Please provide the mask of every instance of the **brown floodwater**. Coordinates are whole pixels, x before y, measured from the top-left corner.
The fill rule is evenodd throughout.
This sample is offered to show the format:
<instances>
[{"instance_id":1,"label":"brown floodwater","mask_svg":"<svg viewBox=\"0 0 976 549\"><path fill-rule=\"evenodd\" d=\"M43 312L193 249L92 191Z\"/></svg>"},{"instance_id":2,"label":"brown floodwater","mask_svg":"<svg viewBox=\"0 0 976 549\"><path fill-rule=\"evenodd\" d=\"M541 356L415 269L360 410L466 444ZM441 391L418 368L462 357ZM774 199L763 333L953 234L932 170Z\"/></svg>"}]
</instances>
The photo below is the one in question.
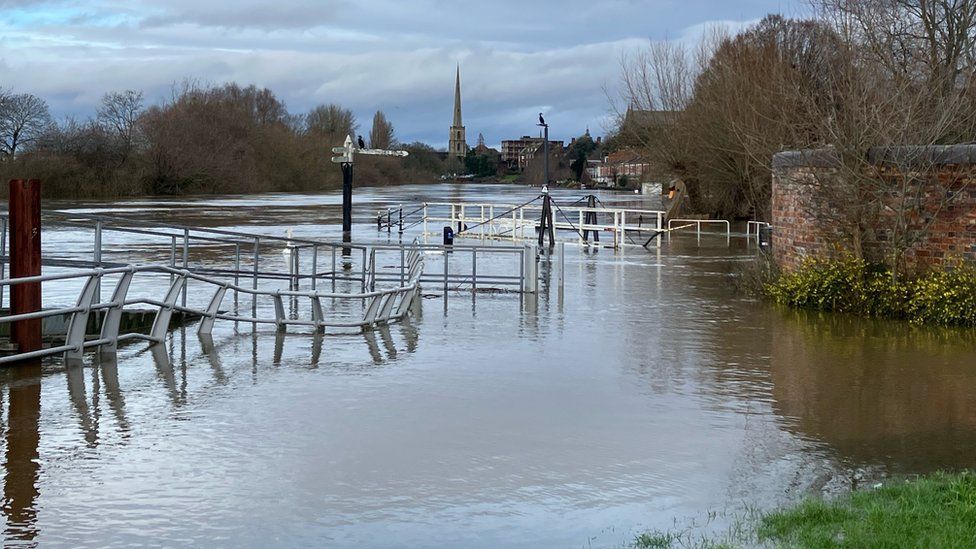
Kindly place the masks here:
<instances>
[{"instance_id":1,"label":"brown floodwater","mask_svg":"<svg viewBox=\"0 0 976 549\"><path fill-rule=\"evenodd\" d=\"M175 331L164 347L125 346L114 360L89 358L84 365L67 368L58 362L1 371L4 536L8 545L108 546L525 547L620 547L642 531L694 524L721 532L737 513L791 503L811 494L836 494L898 475L976 467L976 340L972 331L931 329L901 324L782 310L735 291L731 274L756 252L743 238L678 236L656 248L586 251L567 246L565 290L561 298L546 267L536 306L513 295L455 291L427 298L409 321L364 334L286 334L217 322L212 338L200 339L192 326ZM338 194L127 201L49 206L259 232L325 238L338 236ZM370 213L381 206L425 200L522 201L534 191L515 186L445 185L357 189L357 240L387 239L370 223ZM91 233L53 228L45 234L45 249L69 258L90 253ZM135 237L112 236L110 257L162 258L151 244ZM46 303L69 303L78 287L64 284L45 287ZM655 207L653 199L605 193L604 202ZM563 190L556 200L571 203L580 193ZM190 294L195 304L210 296Z\"/></svg>"}]
</instances>

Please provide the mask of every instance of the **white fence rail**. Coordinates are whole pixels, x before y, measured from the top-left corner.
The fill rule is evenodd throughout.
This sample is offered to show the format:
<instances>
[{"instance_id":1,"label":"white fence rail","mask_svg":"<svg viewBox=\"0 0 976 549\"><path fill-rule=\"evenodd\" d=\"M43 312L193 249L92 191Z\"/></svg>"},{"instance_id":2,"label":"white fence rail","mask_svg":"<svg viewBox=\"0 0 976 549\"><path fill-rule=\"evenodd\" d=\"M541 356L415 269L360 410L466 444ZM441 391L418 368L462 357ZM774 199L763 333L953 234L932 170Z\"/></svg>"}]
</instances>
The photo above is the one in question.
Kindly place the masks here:
<instances>
[{"instance_id":1,"label":"white fence rail","mask_svg":"<svg viewBox=\"0 0 976 549\"><path fill-rule=\"evenodd\" d=\"M459 228L457 235L483 239L492 238L516 241L536 238L536 230L541 221L542 205L533 203L520 205L504 204L453 202L426 202L422 206L423 235L428 236L437 235L429 231L429 224L444 224ZM556 230L574 231L580 244L585 244L584 233L610 233L613 247L618 247L627 243L627 233L646 233L663 232L663 222L666 212L658 210L580 206L575 204L565 205L554 202L553 225Z\"/></svg>"},{"instance_id":2,"label":"white fence rail","mask_svg":"<svg viewBox=\"0 0 976 549\"><path fill-rule=\"evenodd\" d=\"M103 352L115 352L119 342L136 339L161 344L165 339L173 313L177 311L197 315L201 318L198 328L199 334L210 334L216 320L275 325L278 331L285 331L288 326L306 326L320 333L327 327L364 328L401 319L406 316L419 294L420 280L424 270L423 254L418 247L408 252L406 285L359 293L343 293L249 288L221 279L167 266L150 265L103 269L74 270L66 273L0 280L0 286L6 287L21 284L86 279L75 306L46 309L24 314L0 316L0 324L71 314L64 345L0 357L0 364L64 353L65 359L81 359L86 348L97 347ZM256 304L258 297L268 298L273 302L274 318L220 311L227 291L252 295ZM140 304L158 307L149 334L120 333L120 322L125 306ZM172 281L163 299L158 300L146 297L134 298L129 295L132 278L141 275L170 275ZM189 279L213 286L213 293L205 310L195 309L177 303ZM354 317L326 314L322 300L358 301L362 303L361 315ZM290 318L285 312L283 298L309 299L309 315L304 318ZM97 296L96 288L105 276L119 275L111 300L103 303ZM86 341L86 332L91 312L105 310L99 338Z\"/></svg>"}]
</instances>

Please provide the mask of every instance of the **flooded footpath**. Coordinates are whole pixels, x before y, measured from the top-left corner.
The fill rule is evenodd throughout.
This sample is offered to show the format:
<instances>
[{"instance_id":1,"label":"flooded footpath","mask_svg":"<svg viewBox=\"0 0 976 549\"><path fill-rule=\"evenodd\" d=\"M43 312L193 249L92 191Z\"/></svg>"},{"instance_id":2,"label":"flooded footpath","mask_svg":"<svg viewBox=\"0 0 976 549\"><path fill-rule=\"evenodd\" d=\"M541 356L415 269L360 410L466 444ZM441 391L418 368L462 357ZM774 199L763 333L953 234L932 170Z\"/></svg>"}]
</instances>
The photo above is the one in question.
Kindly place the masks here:
<instances>
[{"instance_id":1,"label":"flooded footpath","mask_svg":"<svg viewBox=\"0 0 976 549\"><path fill-rule=\"evenodd\" d=\"M37 369L0 370L5 541L69 547L162 546L449 548L624 547L643 531L693 523L721 532L736 513L796 502L809 494L835 494L898 475L976 467L976 339L971 331L939 330L778 309L734 290L731 273L757 253L744 237L677 235L657 248L587 249L567 245L565 288L560 297L545 267L536 306L530 307L515 293L431 292L407 321L366 333L318 336L217 323L212 338L200 338L192 325L175 331L163 350L135 344L121 348L116 360L88 358L83 366L67 368L55 360ZM48 203L47 207L284 236L289 228L299 238L339 238L340 193L139 200L86 204ZM356 189L356 241L388 241L375 227L374 211L391 205L453 200L521 203L537 191L519 186L439 185ZM605 193L600 198L609 205L657 208L653 198ZM45 239L45 248L87 239L66 229ZM71 292L46 287L45 297L67 299ZM556 199L572 202L582 193L559 190ZM123 239L108 243L118 251L132 247Z\"/></svg>"}]
</instances>

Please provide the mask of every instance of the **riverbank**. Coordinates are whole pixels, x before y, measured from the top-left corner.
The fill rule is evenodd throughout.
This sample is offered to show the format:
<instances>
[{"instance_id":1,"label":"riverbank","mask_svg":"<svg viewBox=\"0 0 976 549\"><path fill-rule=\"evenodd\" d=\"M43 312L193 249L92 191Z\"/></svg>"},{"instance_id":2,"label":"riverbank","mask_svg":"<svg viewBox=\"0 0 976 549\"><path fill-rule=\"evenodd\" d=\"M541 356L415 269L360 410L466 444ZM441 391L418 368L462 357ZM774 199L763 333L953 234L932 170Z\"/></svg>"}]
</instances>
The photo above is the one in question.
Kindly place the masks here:
<instances>
[{"instance_id":1,"label":"riverbank","mask_svg":"<svg viewBox=\"0 0 976 549\"><path fill-rule=\"evenodd\" d=\"M811 499L792 507L739 522L724 539L716 540L689 532L648 532L637 537L633 545L637 549L659 549L690 546L704 548L733 547L758 545L762 546L811 548L832 547L970 547L976 544L976 475L970 472L954 473L938 473L920 478L895 481L851 493L833 500Z\"/></svg>"},{"instance_id":2,"label":"riverbank","mask_svg":"<svg viewBox=\"0 0 976 549\"><path fill-rule=\"evenodd\" d=\"M976 267L962 261L947 263L913 275L895 278L887 268L850 256L843 256L836 258L809 258L793 271L781 273L771 264L762 264L753 275L755 287L764 295L777 303L795 308L851 314L864 317L904 320L921 325L965 327L976 327Z\"/></svg>"},{"instance_id":3,"label":"riverbank","mask_svg":"<svg viewBox=\"0 0 976 549\"><path fill-rule=\"evenodd\" d=\"M792 508L767 515L758 530L759 538L790 546L811 547L845 546L856 547L971 547L976 545L976 475L966 472L957 474L940 473L918 479L893 482L876 488L854 492L846 497L831 501L811 500Z\"/></svg>"}]
</instances>

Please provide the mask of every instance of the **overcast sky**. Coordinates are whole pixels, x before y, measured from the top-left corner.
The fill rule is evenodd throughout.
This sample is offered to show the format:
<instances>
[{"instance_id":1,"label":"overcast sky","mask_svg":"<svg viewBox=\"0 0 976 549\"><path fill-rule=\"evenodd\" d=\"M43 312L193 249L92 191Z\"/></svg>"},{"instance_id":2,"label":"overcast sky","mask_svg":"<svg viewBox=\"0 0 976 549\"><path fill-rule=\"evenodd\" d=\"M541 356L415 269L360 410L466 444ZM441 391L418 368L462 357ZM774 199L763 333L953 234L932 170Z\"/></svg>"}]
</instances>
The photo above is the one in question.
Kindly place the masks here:
<instances>
[{"instance_id":1,"label":"overcast sky","mask_svg":"<svg viewBox=\"0 0 976 549\"><path fill-rule=\"evenodd\" d=\"M41 95L48 101L55 116L89 117L105 90L142 89L150 102L163 102L175 84L187 78L217 84L232 81L271 88L293 112L303 112L317 104L335 102L352 109L365 130L375 109L386 111L402 141L422 140L440 148L446 145L452 114L455 63L461 64L464 121L469 144L474 144L480 131L492 146L507 138L535 132L536 113L545 112L555 139L568 139L589 127L594 134L603 134L609 110L605 89L615 90L619 57L653 40L686 39L715 21L738 27L773 11L796 16L803 0L481 0L278 0L0 0L0 87Z\"/></svg>"}]
</instances>

